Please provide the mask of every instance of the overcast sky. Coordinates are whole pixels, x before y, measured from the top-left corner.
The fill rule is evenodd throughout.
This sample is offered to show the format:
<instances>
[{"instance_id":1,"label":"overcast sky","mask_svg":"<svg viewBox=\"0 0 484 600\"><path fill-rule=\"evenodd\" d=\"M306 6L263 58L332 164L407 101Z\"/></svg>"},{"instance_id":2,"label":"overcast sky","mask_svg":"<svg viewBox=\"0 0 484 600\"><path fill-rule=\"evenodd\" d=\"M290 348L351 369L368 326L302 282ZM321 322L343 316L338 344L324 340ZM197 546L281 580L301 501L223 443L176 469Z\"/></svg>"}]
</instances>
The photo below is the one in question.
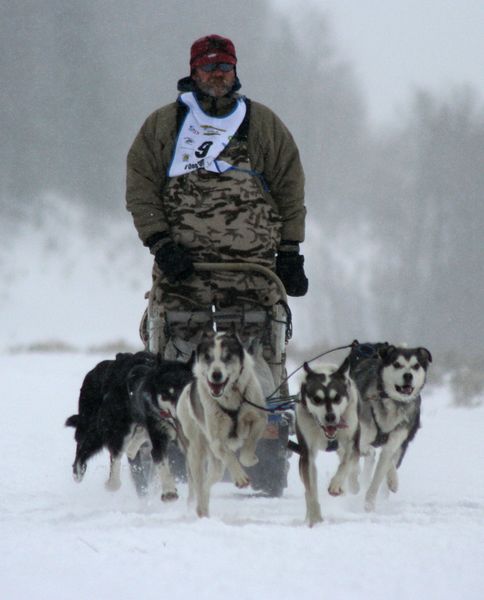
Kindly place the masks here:
<instances>
[{"instance_id":1,"label":"overcast sky","mask_svg":"<svg viewBox=\"0 0 484 600\"><path fill-rule=\"evenodd\" d=\"M398 108L406 104L410 91L416 86L423 86L440 92L453 84L470 83L479 90L484 102L484 0L304 0L307 6L327 12L330 16L336 43L340 52L352 62L368 103L371 117L377 122L383 122L395 115ZM291 9L300 4L295 0L273 0L275 4Z\"/></svg>"}]
</instances>

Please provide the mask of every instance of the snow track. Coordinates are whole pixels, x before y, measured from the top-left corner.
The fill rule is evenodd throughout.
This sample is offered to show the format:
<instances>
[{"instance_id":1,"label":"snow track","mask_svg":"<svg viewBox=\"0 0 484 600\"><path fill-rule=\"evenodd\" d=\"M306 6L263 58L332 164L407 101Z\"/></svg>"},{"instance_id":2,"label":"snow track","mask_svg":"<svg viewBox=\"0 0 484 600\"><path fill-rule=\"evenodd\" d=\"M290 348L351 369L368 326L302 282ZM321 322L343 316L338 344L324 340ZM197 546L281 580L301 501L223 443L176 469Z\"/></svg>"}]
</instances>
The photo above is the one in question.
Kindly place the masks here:
<instances>
[{"instance_id":1,"label":"snow track","mask_svg":"<svg viewBox=\"0 0 484 600\"><path fill-rule=\"evenodd\" d=\"M336 462L332 454L319 457L320 491L324 523L310 530L304 523L304 493L298 477L296 457L292 458L288 487L283 498L272 500L222 482L214 487L210 519L198 520L186 502L186 484L179 484L180 501L163 505L156 490L143 500L134 493L127 464L123 466L121 491L112 494L103 489L108 470L108 455L102 452L90 462L82 484L75 484L70 473L75 447L71 430L63 427L66 417L76 412L78 393L84 374L105 356L74 354L0 355L0 370L3 390L0 435L3 447L0 504L0 596L8 600L46 599L148 600L160 598L210 600L272 598L283 599L430 599L481 598L484 584L484 439L482 432L484 408L453 409L446 388L427 389L423 396L423 426L409 450L400 472L400 491L395 495L379 498L376 513L364 513L362 494L333 499L325 491Z\"/></svg>"}]
</instances>

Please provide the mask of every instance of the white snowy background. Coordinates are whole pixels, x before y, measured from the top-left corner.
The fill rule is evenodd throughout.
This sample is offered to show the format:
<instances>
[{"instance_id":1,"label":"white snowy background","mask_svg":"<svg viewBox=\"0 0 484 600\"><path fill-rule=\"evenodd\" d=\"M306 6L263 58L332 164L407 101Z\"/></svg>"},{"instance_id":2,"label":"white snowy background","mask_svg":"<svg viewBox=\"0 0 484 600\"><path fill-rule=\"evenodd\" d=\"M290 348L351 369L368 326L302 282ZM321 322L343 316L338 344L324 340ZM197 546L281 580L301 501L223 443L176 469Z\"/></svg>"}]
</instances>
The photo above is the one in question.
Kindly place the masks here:
<instances>
[{"instance_id":1,"label":"white snowy background","mask_svg":"<svg viewBox=\"0 0 484 600\"><path fill-rule=\"evenodd\" d=\"M81 21L82 9L77 3L48 1L45 14L33 0L9 8L16 20L4 47L10 87L19 79L18 95L8 96L9 85L2 89L3 104L11 116L18 107L21 131L7 129L1 164L22 157L23 170L7 169L1 185L0 288L0 347L2 467L0 471L0 598L7 600L66 600L235 599L434 600L481 599L484 591L484 461L482 364L476 361L476 334L471 355L462 343L455 351L472 363L460 386L438 348L423 399L422 426L400 470L400 490L395 496L380 495L375 513L363 511L363 494L332 499L325 490L336 465L333 454L319 457L321 503L325 522L309 530L304 521L304 494L293 456L284 497L270 500L223 482L214 487L210 519L198 520L186 502L187 488L180 483L180 501L164 506L155 488L146 499L137 498L125 463L122 489L114 494L103 489L109 462L105 451L90 461L84 481L77 485L70 476L75 447L72 430L64 427L65 418L76 411L79 389L86 372L119 349L140 349L138 326L150 284L151 259L138 240L130 219L122 210L122 184L126 149L145 115L158 104L158 74L154 68L161 31L155 18L151 24L145 14L156 14L157 3L146 0L128 23L131 6L88 3L90 17L101 15L86 37L91 42L105 35L105 67L119 63L117 39L128 39L125 56L135 61L137 44L151 50L129 66L130 97L101 98L101 106L119 109L112 122L103 114L97 118L111 133L125 116L122 144L103 147L77 170L72 184L76 190L98 169L91 189L107 175L117 182L109 203L86 210L83 196L66 196L44 182L57 177L58 163L38 175L42 149L49 156L60 139L73 149L87 141L76 128L54 135L57 115L50 115L48 87L69 74L50 61L51 41L59 30L68 42L77 40L72 15ZM475 1L387 3L313 0L306 5L334 11L338 35L366 91L371 121L388 123L397 116L396 105L412 85L429 84L445 88L448 80L464 79L482 85L477 36L479 17ZM369 279L381 256L380 240L362 226L344 230L338 209L309 219L306 252L312 288L307 298L291 300L295 334L290 349L292 368L329 347L367 336L386 337ZM446 309L447 296L438 305L412 304L412 312L448 314L441 327L466 316ZM31 86L31 71L21 69L37 56L32 39L46 52L44 66ZM185 14L183 49L201 25ZM39 132L46 134L29 154L19 141ZM78 84L76 111L93 91ZM108 151L116 172L105 173L101 157ZM129 38L130 24L135 31L150 31L145 40ZM482 279L482 262L473 258L478 268L468 274L475 280ZM422 343L391 324L402 341ZM229 22L226 31L238 40L238 24ZM293 2L280 0L289 15L296 15ZM4 195L19 183L19 199ZM16 54L6 55L12 41L19 38ZM397 233L400 223L386 221L386 226ZM358 298L358 310L348 311L353 297ZM125 86L116 69L114 78L122 90ZM340 339L344 324L352 339ZM411 284L414 266L411 259L407 266ZM343 181L352 166L335 175ZM268 95L275 87L267 80L264 94ZM177 75L182 60L178 54L174 59ZM249 36L244 51L256 45ZM405 304L405 291L395 300ZM482 294L472 304L482 306ZM205 34L208 15L202 15Z\"/></svg>"}]
</instances>

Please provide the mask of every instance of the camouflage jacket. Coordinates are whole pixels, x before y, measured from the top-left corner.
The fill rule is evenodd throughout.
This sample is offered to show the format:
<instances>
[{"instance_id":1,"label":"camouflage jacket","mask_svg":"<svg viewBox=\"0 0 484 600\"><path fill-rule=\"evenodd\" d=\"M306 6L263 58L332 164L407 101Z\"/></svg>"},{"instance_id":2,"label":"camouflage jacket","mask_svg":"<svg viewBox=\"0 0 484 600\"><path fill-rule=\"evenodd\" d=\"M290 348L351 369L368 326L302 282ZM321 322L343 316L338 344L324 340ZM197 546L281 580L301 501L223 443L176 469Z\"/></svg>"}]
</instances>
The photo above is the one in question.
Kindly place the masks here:
<instances>
[{"instance_id":1,"label":"camouflage jacket","mask_svg":"<svg viewBox=\"0 0 484 600\"><path fill-rule=\"evenodd\" d=\"M292 136L284 124L270 109L259 103L251 101L246 147L251 169L264 177L251 177L257 184L261 195L278 220L279 239L303 242L305 217L304 194L304 175L297 148ZM147 118L129 150L127 162L127 187L126 198L127 208L132 215L139 236L145 245L153 235L166 232L173 234L173 224L177 221L170 212L170 187L174 178L167 178L167 172L171 161L178 130L178 103L174 102L157 110ZM222 115L232 109L235 93L232 97L199 99L202 108L210 114ZM189 177L184 175L179 178Z\"/></svg>"}]
</instances>

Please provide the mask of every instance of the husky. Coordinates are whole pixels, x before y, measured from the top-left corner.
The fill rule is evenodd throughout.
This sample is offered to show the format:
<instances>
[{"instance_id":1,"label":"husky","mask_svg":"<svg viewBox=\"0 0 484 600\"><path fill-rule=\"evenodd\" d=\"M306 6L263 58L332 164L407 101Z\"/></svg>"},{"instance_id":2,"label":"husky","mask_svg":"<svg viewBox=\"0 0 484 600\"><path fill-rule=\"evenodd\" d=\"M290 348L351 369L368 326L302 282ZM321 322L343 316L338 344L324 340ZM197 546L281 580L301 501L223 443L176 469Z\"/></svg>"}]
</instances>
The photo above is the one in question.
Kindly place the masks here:
<instances>
[{"instance_id":1,"label":"husky","mask_svg":"<svg viewBox=\"0 0 484 600\"><path fill-rule=\"evenodd\" d=\"M74 481L81 482L84 476L89 458L106 447L110 454L110 472L105 485L108 490L115 491L121 486L120 474L122 457L126 453L129 459L134 459L142 445L148 442L151 446L151 455L161 480L163 501L175 500L178 496L174 480L169 469L167 455L168 444L177 439L176 423L174 419L176 402L182 390L192 378L192 363L163 360L148 352L119 353L115 359L102 361L86 374L81 387L77 414L70 416L66 421L66 426L75 428L76 452L73 468Z\"/></svg>"},{"instance_id":2,"label":"husky","mask_svg":"<svg viewBox=\"0 0 484 600\"><path fill-rule=\"evenodd\" d=\"M431 353L424 347L408 348L384 343L360 345L370 350L365 357L356 347L352 352L350 373L358 388L360 396L360 452L365 458L364 478L369 485L365 497L365 510L371 511L375 510L376 498L381 485L385 479L389 490L395 493L398 489L398 477L397 470L401 464L408 445L414 438L420 426L421 392L425 384L429 365L432 361ZM373 474L376 456L374 448L381 448L379 458Z\"/></svg>"},{"instance_id":3,"label":"husky","mask_svg":"<svg viewBox=\"0 0 484 600\"><path fill-rule=\"evenodd\" d=\"M186 452L189 487L189 499L196 498L196 512L199 517L209 517L210 487L222 478L225 468L238 488L246 488L251 483L244 468L257 464L258 460L255 453L257 442L262 436L266 427L265 399L255 371L254 360L244 347L235 332L205 332L197 347L193 371L194 379L183 391L177 405L177 415L187 445ZM235 453L240 450L238 458Z\"/></svg>"},{"instance_id":4,"label":"husky","mask_svg":"<svg viewBox=\"0 0 484 600\"><path fill-rule=\"evenodd\" d=\"M358 393L355 385L348 375L349 363L346 359L340 367L329 364L321 364L312 369L304 362L304 375L300 389L300 401L296 406L296 426L297 444L290 443L289 447L300 454L299 463L300 476L305 488L306 518L310 527L323 520L318 495L316 458L319 451L337 451L339 460L339 465L329 484L328 493L333 496L338 496L344 493L348 482L351 493L359 492L358 479L358 455L359 434L358 411Z\"/></svg>"}]
</instances>

